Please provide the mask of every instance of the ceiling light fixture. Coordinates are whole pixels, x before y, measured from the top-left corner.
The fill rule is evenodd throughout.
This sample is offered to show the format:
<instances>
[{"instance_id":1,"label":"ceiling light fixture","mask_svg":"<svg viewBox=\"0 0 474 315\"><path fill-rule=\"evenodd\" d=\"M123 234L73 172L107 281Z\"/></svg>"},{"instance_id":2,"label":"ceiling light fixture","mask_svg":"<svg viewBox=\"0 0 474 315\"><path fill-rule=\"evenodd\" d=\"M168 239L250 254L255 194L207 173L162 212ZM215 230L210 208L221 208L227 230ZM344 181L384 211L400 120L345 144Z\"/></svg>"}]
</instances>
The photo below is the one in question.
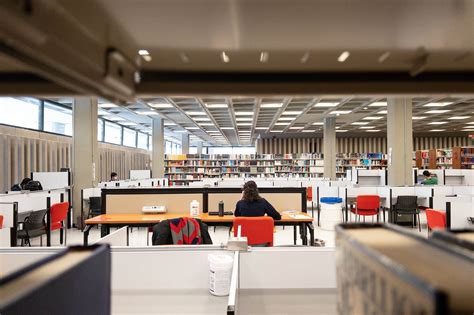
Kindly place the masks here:
<instances>
[{"instance_id":1,"label":"ceiling light fixture","mask_svg":"<svg viewBox=\"0 0 474 315\"><path fill-rule=\"evenodd\" d=\"M237 123L237 126L252 126L252 123Z\"/></svg>"},{"instance_id":2,"label":"ceiling light fixture","mask_svg":"<svg viewBox=\"0 0 474 315\"><path fill-rule=\"evenodd\" d=\"M228 105L223 103L221 104L206 104L206 107L209 108L227 108L228 106Z\"/></svg>"},{"instance_id":3,"label":"ceiling light fixture","mask_svg":"<svg viewBox=\"0 0 474 315\"><path fill-rule=\"evenodd\" d=\"M385 52L381 55L379 56L378 61L380 63L382 63L389 58L390 54L390 52L386 51L388 52Z\"/></svg>"},{"instance_id":4,"label":"ceiling light fixture","mask_svg":"<svg viewBox=\"0 0 474 315\"><path fill-rule=\"evenodd\" d=\"M255 127L255 130L268 130L268 127Z\"/></svg>"},{"instance_id":5,"label":"ceiling light fixture","mask_svg":"<svg viewBox=\"0 0 474 315\"><path fill-rule=\"evenodd\" d=\"M381 110L383 111L379 111L378 114L387 114L387 110Z\"/></svg>"},{"instance_id":6,"label":"ceiling light fixture","mask_svg":"<svg viewBox=\"0 0 474 315\"><path fill-rule=\"evenodd\" d=\"M185 112L187 115L192 116L206 115L206 113L205 112L189 111L190 112Z\"/></svg>"},{"instance_id":7,"label":"ceiling light fixture","mask_svg":"<svg viewBox=\"0 0 474 315\"><path fill-rule=\"evenodd\" d=\"M300 61L301 63L305 63L309 60L310 54L311 53L307 52L300 58Z\"/></svg>"},{"instance_id":8,"label":"ceiling light fixture","mask_svg":"<svg viewBox=\"0 0 474 315\"><path fill-rule=\"evenodd\" d=\"M229 57L224 50L222 53L221 51L221 58L224 63L228 63L230 62L230 58Z\"/></svg>"},{"instance_id":9,"label":"ceiling light fixture","mask_svg":"<svg viewBox=\"0 0 474 315\"><path fill-rule=\"evenodd\" d=\"M278 118L278 121L291 121L295 119L297 117L282 117Z\"/></svg>"},{"instance_id":10,"label":"ceiling light fixture","mask_svg":"<svg viewBox=\"0 0 474 315\"><path fill-rule=\"evenodd\" d=\"M446 122L430 122L427 124L432 125L440 125L448 123Z\"/></svg>"},{"instance_id":11,"label":"ceiling light fixture","mask_svg":"<svg viewBox=\"0 0 474 315\"><path fill-rule=\"evenodd\" d=\"M380 132L380 130L378 129L373 129L369 130L366 130L366 132Z\"/></svg>"},{"instance_id":12,"label":"ceiling light fixture","mask_svg":"<svg viewBox=\"0 0 474 315\"><path fill-rule=\"evenodd\" d=\"M351 125L367 125L370 123L368 122L355 122L351 123Z\"/></svg>"},{"instance_id":13,"label":"ceiling light fixture","mask_svg":"<svg viewBox=\"0 0 474 315\"><path fill-rule=\"evenodd\" d=\"M253 118L249 117L251 118L247 117L238 117L234 120L239 121L253 121Z\"/></svg>"},{"instance_id":14,"label":"ceiling light fixture","mask_svg":"<svg viewBox=\"0 0 474 315\"><path fill-rule=\"evenodd\" d=\"M157 112L153 111L140 111L135 113L138 113L136 114L143 115L160 115Z\"/></svg>"},{"instance_id":15,"label":"ceiling light fixture","mask_svg":"<svg viewBox=\"0 0 474 315\"><path fill-rule=\"evenodd\" d=\"M429 131L434 132L441 132L446 130L444 129L432 129Z\"/></svg>"},{"instance_id":16,"label":"ceiling light fixture","mask_svg":"<svg viewBox=\"0 0 474 315\"><path fill-rule=\"evenodd\" d=\"M282 115L298 115L302 114L302 111L286 111L281 114Z\"/></svg>"},{"instance_id":17,"label":"ceiling light fixture","mask_svg":"<svg viewBox=\"0 0 474 315\"><path fill-rule=\"evenodd\" d=\"M427 111L426 113L431 114L439 114L448 112L451 110L429 110L431 111Z\"/></svg>"},{"instance_id":18,"label":"ceiling light fixture","mask_svg":"<svg viewBox=\"0 0 474 315\"><path fill-rule=\"evenodd\" d=\"M290 123L288 122L278 122L274 124L277 125L282 125L280 126L290 125Z\"/></svg>"},{"instance_id":19,"label":"ceiling light fixture","mask_svg":"<svg viewBox=\"0 0 474 315\"><path fill-rule=\"evenodd\" d=\"M376 127L373 126L363 126L358 129L372 129Z\"/></svg>"},{"instance_id":20,"label":"ceiling light fixture","mask_svg":"<svg viewBox=\"0 0 474 315\"><path fill-rule=\"evenodd\" d=\"M347 114L351 113L351 110L334 110L336 111L331 111L330 114Z\"/></svg>"},{"instance_id":21,"label":"ceiling light fixture","mask_svg":"<svg viewBox=\"0 0 474 315\"><path fill-rule=\"evenodd\" d=\"M364 117L363 120L378 120L383 118L385 117L379 116L366 116L368 117Z\"/></svg>"},{"instance_id":22,"label":"ceiling light fixture","mask_svg":"<svg viewBox=\"0 0 474 315\"><path fill-rule=\"evenodd\" d=\"M235 115L238 116L240 116L253 115L254 113L250 111L235 111Z\"/></svg>"},{"instance_id":23,"label":"ceiling light fixture","mask_svg":"<svg viewBox=\"0 0 474 315\"><path fill-rule=\"evenodd\" d=\"M183 63L189 63L189 61L190 61L188 56L184 53L180 53L179 55L181 60L182 60Z\"/></svg>"},{"instance_id":24,"label":"ceiling light fixture","mask_svg":"<svg viewBox=\"0 0 474 315\"><path fill-rule=\"evenodd\" d=\"M283 106L283 103L264 103L266 104L261 104L261 108L279 108Z\"/></svg>"},{"instance_id":25,"label":"ceiling light fixture","mask_svg":"<svg viewBox=\"0 0 474 315\"><path fill-rule=\"evenodd\" d=\"M212 123L199 123L200 126L214 126L214 124Z\"/></svg>"},{"instance_id":26,"label":"ceiling light fixture","mask_svg":"<svg viewBox=\"0 0 474 315\"><path fill-rule=\"evenodd\" d=\"M325 108L331 107L335 107L340 104L339 103L339 102L319 102L313 106L316 107L327 107Z\"/></svg>"},{"instance_id":27,"label":"ceiling light fixture","mask_svg":"<svg viewBox=\"0 0 474 315\"><path fill-rule=\"evenodd\" d=\"M412 116L412 119L415 120L421 120L426 118L426 116Z\"/></svg>"},{"instance_id":28,"label":"ceiling light fixture","mask_svg":"<svg viewBox=\"0 0 474 315\"><path fill-rule=\"evenodd\" d=\"M192 119L195 121L210 121L210 118L206 117L196 117Z\"/></svg>"},{"instance_id":29,"label":"ceiling light fixture","mask_svg":"<svg viewBox=\"0 0 474 315\"><path fill-rule=\"evenodd\" d=\"M307 133L314 132L317 130L302 130L303 133Z\"/></svg>"},{"instance_id":30,"label":"ceiling light fixture","mask_svg":"<svg viewBox=\"0 0 474 315\"><path fill-rule=\"evenodd\" d=\"M154 108L173 108L173 105L166 103L148 103L148 105Z\"/></svg>"},{"instance_id":31,"label":"ceiling light fixture","mask_svg":"<svg viewBox=\"0 0 474 315\"><path fill-rule=\"evenodd\" d=\"M266 63L268 61L269 57L269 53L267 52L261 52L260 57L260 62L262 63Z\"/></svg>"},{"instance_id":32,"label":"ceiling light fixture","mask_svg":"<svg viewBox=\"0 0 474 315\"><path fill-rule=\"evenodd\" d=\"M324 122L315 122L313 123L311 124L313 125L324 125Z\"/></svg>"},{"instance_id":33,"label":"ceiling light fixture","mask_svg":"<svg viewBox=\"0 0 474 315\"><path fill-rule=\"evenodd\" d=\"M114 108L118 107L117 105L110 103L102 103L104 104L99 104L99 107L102 108Z\"/></svg>"},{"instance_id":34,"label":"ceiling light fixture","mask_svg":"<svg viewBox=\"0 0 474 315\"><path fill-rule=\"evenodd\" d=\"M289 129L295 130L304 129L304 127L290 127Z\"/></svg>"},{"instance_id":35,"label":"ceiling light fixture","mask_svg":"<svg viewBox=\"0 0 474 315\"><path fill-rule=\"evenodd\" d=\"M472 116L451 116L453 117L449 117L448 119L453 120L461 120L470 118Z\"/></svg>"},{"instance_id":36,"label":"ceiling light fixture","mask_svg":"<svg viewBox=\"0 0 474 315\"><path fill-rule=\"evenodd\" d=\"M144 49L140 49L138 52L139 55L141 56L145 56L150 55L148 51L149 50Z\"/></svg>"},{"instance_id":37,"label":"ceiling light fixture","mask_svg":"<svg viewBox=\"0 0 474 315\"><path fill-rule=\"evenodd\" d=\"M432 102L428 103L422 106L427 107L442 107L447 106L452 104L454 102Z\"/></svg>"},{"instance_id":38,"label":"ceiling light fixture","mask_svg":"<svg viewBox=\"0 0 474 315\"><path fill-rule=\"evenodd\" d=\"M233 130L236 128L232 127L222 127L219 129L224 130Z\"/></svg>"},{"instance_id":39,"label":"ceiling light fixture","mask_svg":"<svg viewBox=\"0 0 474 315\"><path fill-rule=\"evenodd\" d=\"M370 104L369 103L369 107L385 107L387 106L387 102L382 102L378 101L380 102L374 102Z\"/></svg>"},{"instance_id":40,"label":"ceiling light fixture","mask_svg":"<svg viewBox=\"0 0 474 315\"><path fill-rule=\"evenodd\" d=\"M342 63L343 62L345 62L350 55L350 52L349 51L345 51L343 52L342 52L340 56L339 56L337 60Z\"/></svg>"},{"instance_id":41,"label":"ceiling light fixture","mask_svg":"<svg viewBox=\"0 0 474 315\"><path fill-rule=\"evenodd\" d=\"M338 132L343 133L349 131L347 130L346 130L339 129L335 131Z\"/></svg>"}]
</instances>

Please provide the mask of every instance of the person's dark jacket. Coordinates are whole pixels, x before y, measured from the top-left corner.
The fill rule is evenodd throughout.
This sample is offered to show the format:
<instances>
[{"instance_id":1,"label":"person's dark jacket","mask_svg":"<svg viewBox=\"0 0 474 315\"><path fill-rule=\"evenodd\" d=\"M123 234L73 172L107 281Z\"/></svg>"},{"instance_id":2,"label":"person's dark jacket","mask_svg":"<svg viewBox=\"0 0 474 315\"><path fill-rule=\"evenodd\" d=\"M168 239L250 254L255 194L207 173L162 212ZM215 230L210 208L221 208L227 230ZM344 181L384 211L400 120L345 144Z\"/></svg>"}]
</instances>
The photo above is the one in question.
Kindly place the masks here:
<instances>
[{"instance_id":1,"label":"person's dark jacket","mask_svg":"<svg viewBox=\"0 0 474 315\"><path fill-rule=\"evenodd\" d=\"M152 245L173 245L173 241L170 226L168 220L164 220L153 226ZM199 223L202 242L201 244L213 244L210 235L208 231L208 226L199 219L195 219Z\"/></svg>"},{"instance_id":2,"label":"person's dark jacket","mask_svg":"<svg viewBox=\"0 0 474 315\"><path fill-rule=\"evenodd\" d=\"M280 220L281 216L279 212L275 210L275 208L267 201L263 198L255 201L249 201L241 200L237 202L236 207L234 214L236 216L244 216L248 217L263 216L266 214L271 217L275 220Z\"/></svg>"}]
</instances>

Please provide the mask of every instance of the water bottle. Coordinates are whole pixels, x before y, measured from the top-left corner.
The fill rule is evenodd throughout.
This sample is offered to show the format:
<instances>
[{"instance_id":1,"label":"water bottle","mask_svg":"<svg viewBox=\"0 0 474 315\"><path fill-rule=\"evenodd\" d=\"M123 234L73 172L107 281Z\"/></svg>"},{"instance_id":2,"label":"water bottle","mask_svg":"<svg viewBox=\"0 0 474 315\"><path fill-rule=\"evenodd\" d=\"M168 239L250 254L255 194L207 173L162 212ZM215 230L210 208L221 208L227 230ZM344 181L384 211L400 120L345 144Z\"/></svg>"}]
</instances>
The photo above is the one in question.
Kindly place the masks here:
<instances>
[{"instance_id":1,"label":"water bottle","mask_svg":"<svg viewBox=\"0 0 474 315\"><path fill-rule=\"evenodd\" d=\"M224 202L221 200L219 203L218 211L218 215L221 217L224 216Z\"/></svg>"},{"instance_id":2,"label":"water bottle","mask_svg":"<svg viewBox=\"0 0 474 315\"><path fill-rule=\"evenodd\" d=\"M200 213L199 206L199 202L196 200L192 200L190 204L190 216L193 217L198 217Z\"/></svg>"}]
</instances>

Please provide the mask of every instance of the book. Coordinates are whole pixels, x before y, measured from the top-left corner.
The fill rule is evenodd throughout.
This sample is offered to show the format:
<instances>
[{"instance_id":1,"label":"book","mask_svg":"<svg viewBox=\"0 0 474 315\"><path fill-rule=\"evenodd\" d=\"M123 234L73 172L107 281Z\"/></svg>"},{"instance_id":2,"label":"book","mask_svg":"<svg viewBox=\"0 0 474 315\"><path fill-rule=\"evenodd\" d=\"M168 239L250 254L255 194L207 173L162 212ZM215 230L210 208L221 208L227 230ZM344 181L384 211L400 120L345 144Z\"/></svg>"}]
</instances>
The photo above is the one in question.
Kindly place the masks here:
<instances>
[{"instance_id":1,"label":"book","mask_svg":"<svg viewBox=\"0 0 474 315\"><path fill-rule=\"evenodd\" d=\"M336 229L336 261L338 288L338 306L340 314L472 314L474 310L474 282L472 278L474 271L474 257L411 233L400 227L377 224L341 224Z\"/></svg>"},{"instance_id":2,"label":"book","mask_svg":"<svg viewBox=\"0 0 474 315\"><path fill-rule=\"evenodd\" d=\"M0 314L4 315L23 314L34 314L38 315L55 314L111 314L111 261L109 245L104 244L87 247L70 247L58 253L41 260L0 279Z\"/></svg>"}]
</instances>

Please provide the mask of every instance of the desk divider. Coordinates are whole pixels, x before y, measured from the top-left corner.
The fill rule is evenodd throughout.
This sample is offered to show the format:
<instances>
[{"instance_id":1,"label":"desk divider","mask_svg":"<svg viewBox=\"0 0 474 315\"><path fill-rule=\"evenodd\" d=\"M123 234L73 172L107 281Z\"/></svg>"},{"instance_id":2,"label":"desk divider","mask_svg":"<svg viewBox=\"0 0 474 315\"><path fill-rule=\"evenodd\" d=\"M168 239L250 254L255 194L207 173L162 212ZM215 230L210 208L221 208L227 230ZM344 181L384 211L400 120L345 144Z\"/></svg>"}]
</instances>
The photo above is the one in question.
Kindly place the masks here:
<instances>
[{"instance_id":1,"label":"desk divider","mask_svg":"<svg viewBox=\"0 0 474 315\"><path fill-rule=\"evenodd\" d=\"M239 272L240 264L240 256L238 251L234 251L234 256L233 267L232 271L230 287L229 294L227 309L227 315L233 315L238 314L238 303L240 284L239 285L240 279L240 270Z\"/></svg>"},{"instance_id":2,"label":"desk divider","mask_svg":"<svg viewBox=\"0 0 474 315\"><path fill-rule=\"evenodd\" d=\"M110 244L110 246L129 246L129 231L128 226L125 226L111 233L106 236L99 239L95 242L92 244Z\"/></svg>"}]
</instances>

